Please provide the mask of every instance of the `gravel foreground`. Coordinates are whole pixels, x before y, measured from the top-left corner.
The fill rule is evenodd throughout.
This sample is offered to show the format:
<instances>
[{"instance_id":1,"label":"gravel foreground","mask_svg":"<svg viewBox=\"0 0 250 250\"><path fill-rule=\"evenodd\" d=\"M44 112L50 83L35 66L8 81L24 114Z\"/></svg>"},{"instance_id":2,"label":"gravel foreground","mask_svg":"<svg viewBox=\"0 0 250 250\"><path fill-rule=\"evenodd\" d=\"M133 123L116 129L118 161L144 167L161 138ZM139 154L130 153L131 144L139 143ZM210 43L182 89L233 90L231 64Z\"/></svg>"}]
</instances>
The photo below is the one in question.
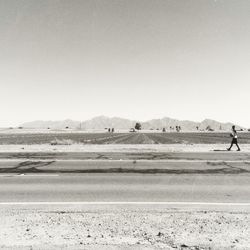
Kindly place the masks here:
<instances>
[{"instance_id":1,"label":"gravel foreground","mask_svg":"<svg viewBox=\"0 0 250 250\"><path fill-rule=\"evenodd\" d=\"M112 249L192 249L196 250L207 249L250 249L250 211L224 211L204 210L196 211L192 210L168 209L136 209L131 208L109 209L63 209L27 209L5 208L0 209L0 249L7 249Z\"/></svg>"}]
</instances>

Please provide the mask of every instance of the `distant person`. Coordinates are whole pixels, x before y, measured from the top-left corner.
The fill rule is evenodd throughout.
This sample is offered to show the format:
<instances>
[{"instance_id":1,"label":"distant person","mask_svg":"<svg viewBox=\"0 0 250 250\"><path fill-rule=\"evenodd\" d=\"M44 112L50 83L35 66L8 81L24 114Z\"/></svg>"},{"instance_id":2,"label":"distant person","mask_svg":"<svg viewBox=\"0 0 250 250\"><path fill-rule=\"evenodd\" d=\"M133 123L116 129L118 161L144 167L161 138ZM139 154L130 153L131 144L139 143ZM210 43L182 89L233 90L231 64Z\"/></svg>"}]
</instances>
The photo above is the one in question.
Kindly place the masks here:
<instances>
[{"instance_id":1,"label":"distant person","mask_svg":"<svg viewBox=\"0 0 250 250\"><path fill-rule=\"evenodd\" d=\"M232 137L232 141L230 147L226 150L230 151L233 145L235 144L237 147L238 148L237 151L240 151L240 147L239 147L237 139L238 139L237 132L234 125L232 127L232 133L229 135Z\"/></svg>"},{"instance_id":2,"label":"distant person","mask_svg":"<svg viewBox=\"0 0 250 250\"><path fill-rule=\"evenodd\" d=\"M176 131L179 132L180 132L180 126L176 126Z\"/></svg>"}]
</instances>

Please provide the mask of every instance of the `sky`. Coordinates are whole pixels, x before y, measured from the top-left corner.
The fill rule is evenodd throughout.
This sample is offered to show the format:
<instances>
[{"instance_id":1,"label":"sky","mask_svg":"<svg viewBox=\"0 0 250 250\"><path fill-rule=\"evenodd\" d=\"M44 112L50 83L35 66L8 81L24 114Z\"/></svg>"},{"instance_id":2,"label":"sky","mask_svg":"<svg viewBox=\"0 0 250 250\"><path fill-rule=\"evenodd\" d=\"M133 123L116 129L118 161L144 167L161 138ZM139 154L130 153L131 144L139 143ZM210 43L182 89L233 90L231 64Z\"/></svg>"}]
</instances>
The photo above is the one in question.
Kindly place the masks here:
<instances>
[{"instance_id":1,"label":"sky","mask_svg":"<svg viewBox=\"0 0 250 250\"><path fill-rule=\"evenodd\" d=\"M122 117L144 121L154 118L168 117L187 120L201 121L208 118L226 122L231 122L250 128L250 118L248 111L250 104L250 0L89 0L0 0L0 127L9 126L16 126L25 122L36 120L61 120L65 119L84 120L101 115Z\"/></svg>"}]
</instances>

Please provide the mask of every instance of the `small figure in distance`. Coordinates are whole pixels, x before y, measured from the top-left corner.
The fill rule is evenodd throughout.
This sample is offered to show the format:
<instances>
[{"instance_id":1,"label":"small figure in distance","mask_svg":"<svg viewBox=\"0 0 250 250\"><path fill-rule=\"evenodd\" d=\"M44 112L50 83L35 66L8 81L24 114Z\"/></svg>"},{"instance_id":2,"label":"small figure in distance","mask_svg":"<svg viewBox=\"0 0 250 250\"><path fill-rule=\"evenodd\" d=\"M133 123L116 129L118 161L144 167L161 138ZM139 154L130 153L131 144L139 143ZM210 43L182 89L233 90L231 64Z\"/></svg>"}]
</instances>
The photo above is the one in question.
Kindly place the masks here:
<instances>
[{"instance_id":1,"label":"small figure in distance","mask_svg":"<svg viewBox=\"0 0 250 250\"><path fill-rule=\"evenodd\" d=\"M234 125L232 127L232 133L229 135L232 137L232 141L230 147L226 150L230 151L234 143L236 145L238 149L236 150L239 151L240 151L240 148L238 144L237 137L238 139L237 132Z\"/></svg>"}]
</instances>

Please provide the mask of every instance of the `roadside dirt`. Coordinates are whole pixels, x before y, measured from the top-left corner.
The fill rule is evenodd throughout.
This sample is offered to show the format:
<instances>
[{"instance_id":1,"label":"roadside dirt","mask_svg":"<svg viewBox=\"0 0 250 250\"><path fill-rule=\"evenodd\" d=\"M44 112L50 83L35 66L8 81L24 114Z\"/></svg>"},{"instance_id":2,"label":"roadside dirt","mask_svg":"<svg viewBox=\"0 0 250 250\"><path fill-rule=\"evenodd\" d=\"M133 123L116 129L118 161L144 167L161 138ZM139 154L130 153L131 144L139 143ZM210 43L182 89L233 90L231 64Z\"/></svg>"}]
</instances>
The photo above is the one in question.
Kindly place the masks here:
<instances>
[{"instance_id":1,"label":"roadside dirt","mask_svg":"<svg viewBox=\"0 0 250 250\"><path fill-rule=\"evenodd\" d=\"M82 209L68 210L56 210L50 209L34 210L26 208L20 209L9 208L0 210L0 248L5 249L192 249L196 250L207 249L249 249L250 243L250 212L245 212L191 211L166 210L162 211L157 210L151 211L140 209L140 211L131 209L109 210Z\"/></svg>"}]
</instances>

